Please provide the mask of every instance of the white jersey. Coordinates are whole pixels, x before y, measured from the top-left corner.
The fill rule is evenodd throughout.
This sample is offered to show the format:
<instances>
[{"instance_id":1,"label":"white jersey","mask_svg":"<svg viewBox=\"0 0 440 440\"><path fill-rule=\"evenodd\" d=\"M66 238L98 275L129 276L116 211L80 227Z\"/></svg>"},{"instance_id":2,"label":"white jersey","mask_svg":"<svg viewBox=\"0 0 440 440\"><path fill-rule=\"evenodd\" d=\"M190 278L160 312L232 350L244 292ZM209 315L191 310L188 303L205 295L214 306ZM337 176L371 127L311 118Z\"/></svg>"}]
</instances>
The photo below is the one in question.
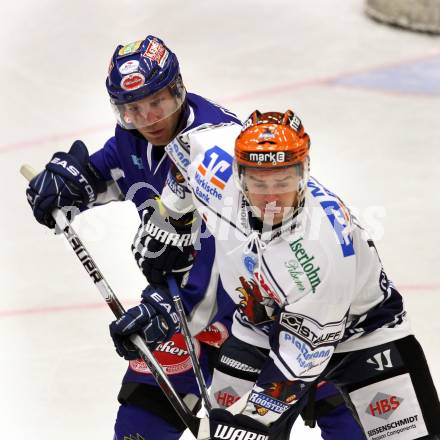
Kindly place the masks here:
<instances>
[{"instance_id":1,"label":"white jersey","mask_svg":"<svg viewBox=\"0 0 440 440\"><path fill-rule=\"evenodd\" d=\"M184 212L192 203L202 216L216 241L216 259L223 286L238 306L232 331L236 337L248 343L269 349L274 366L287 380L313 381L320 375L335 351L352 351L381 344L407 336L410 332L401 297L385 274L373 243L338 197L311 177L308 182L303 207L295 217L278 229L267 231L255 229L255 221L246 199L235 184L232 169L235 140L242 127L236 125L226 125L190 133L191 147L190 153L177 141L167 147L177 157L185 157L185 166L178 167L186 179L190 192L185 200L180 196L177 210ZM169 190L165 195L168 207L173 201L173 195Z\"/></svg>"}]
</instances>

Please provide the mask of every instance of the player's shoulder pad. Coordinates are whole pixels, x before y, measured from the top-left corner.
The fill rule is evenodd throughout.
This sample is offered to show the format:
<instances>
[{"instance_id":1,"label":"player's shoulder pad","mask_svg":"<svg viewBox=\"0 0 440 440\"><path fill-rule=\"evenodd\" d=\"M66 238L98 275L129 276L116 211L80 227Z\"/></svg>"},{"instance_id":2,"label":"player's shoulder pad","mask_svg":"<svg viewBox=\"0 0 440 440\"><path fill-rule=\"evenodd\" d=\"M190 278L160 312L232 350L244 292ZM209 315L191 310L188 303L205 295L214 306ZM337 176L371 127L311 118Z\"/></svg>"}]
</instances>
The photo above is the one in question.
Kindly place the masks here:
<instances>
[{"instance_id":1,"label":"player's shoulder pad","mask_svg":"<svg viewBox=\"0 0 440 440\"><path fill-rule=\"evenodd\" d=\"M190 143L190 137L196 133L210 132L212 130L217 128L234 126L232 127L240 127L241 130L241 125L234 122L230 122L226 123L222 123L216 124L209 123L205 123L198 126L182 132L177 137L178 142L188 151Z\"/></svg>"},{"instance_id":2,"label":"player's shoulder pad","mask_svg":"<svg viewBox=\"0 0 440 440\"><path fill-rule=\"evenodd\" d=\"M235 140L242 129L241 125L233 123L223 123L219 124L207 126L200 130L197 130L189 134L188 139L191 146L191 153L193 157L196 152L206 151L207 149L214 148L225 151L230 155L234 154L233 152L235 144Z\"/></svg>"}]
</instances>

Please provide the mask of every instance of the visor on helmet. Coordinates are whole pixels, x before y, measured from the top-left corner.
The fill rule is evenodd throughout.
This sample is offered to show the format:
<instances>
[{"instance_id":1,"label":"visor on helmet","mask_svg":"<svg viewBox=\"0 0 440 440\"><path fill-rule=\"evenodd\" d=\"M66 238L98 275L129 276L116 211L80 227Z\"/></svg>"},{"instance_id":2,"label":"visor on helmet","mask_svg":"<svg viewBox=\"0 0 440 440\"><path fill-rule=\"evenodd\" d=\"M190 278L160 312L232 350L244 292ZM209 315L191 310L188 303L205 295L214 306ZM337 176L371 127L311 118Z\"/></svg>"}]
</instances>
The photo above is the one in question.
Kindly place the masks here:
<instances>
[{"instance_id":1,"label":"visor on helmet","mask_svg":"<svg viewBox=\"0 0 440 440\"><path fill-rule=\"evenodd\" d=\"M118 124L126 129L141 129L155 124L169 117L180 109L185 100L186 92L181 79L180 75L173 83L161 89L153 94L134 101L123 104L117 104L111 102L113 110L116 116Z\"/></svg>"},{"instance_id":2,"label":"visor on helmet","mask_svg":"<svg viewBox=\"0 0 440 440\"><path fill-rule=\"evenodd\" d=\"M234 161L234 176L239 187L245 194L251 193L256 194L283 194L293 192L298 192L302 190L304 185L305 168L303 163L293 165L281 168L258 168L241 165Z\"/></svg>"}]
</instances>

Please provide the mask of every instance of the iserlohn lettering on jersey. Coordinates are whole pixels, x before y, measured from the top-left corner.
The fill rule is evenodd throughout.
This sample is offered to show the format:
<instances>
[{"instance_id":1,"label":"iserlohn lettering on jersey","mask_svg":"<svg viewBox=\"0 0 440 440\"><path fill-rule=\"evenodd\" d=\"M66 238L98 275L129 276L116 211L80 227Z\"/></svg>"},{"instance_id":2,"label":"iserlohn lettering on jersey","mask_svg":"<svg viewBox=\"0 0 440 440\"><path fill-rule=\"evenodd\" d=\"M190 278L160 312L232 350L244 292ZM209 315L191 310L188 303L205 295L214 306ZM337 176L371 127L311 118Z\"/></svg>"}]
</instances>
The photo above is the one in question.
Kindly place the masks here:
<instances>
[{"instance_id":1,"label":"iserlohn lettering on jersey","mask_svg":"<svg viewBox=\"0 0 440 440\"><path fill-rule=\"evenodd\" d=\"M290 243L290 247L308 279L312 288L314 294L317 286L321 283L319 276L320 266L316 267L312 262L315 258L314 256L309 256L305 250L302 244L303 239L302 237L297 240Z\"/></svg>"}]
</instances>

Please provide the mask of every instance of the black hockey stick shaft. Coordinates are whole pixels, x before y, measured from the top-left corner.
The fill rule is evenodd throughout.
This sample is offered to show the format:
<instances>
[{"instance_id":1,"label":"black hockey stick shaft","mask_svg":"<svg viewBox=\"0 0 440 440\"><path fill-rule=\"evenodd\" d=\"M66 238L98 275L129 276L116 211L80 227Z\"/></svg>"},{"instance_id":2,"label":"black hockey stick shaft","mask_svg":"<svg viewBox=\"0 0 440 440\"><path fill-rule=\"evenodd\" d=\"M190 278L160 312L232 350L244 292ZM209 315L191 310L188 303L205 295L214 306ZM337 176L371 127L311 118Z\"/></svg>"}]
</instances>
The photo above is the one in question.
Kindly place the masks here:
<instances>
[{"instance_id":1,"label":"black hockey stick shaft","mask_svg":"<svg viewBox=\"0 0 440 440\"><path fill-rule=\"evenodd\" d=\"M80 261L117 319L126 312L122 305L102 274L88 251L71 225L66 216L60 209L55 209L52 214L57 226L63 233ZM130 336L130 340L137 348L141 357L149 368L159 386L183 422L196 438L197 436L200 419L194 415L176 391L161 367L151 352L141 336L135 334ZM23 165L20 169L21 174L29 181L36 175L35 171L28 165Z\"/></svg>"}]
</instances>

